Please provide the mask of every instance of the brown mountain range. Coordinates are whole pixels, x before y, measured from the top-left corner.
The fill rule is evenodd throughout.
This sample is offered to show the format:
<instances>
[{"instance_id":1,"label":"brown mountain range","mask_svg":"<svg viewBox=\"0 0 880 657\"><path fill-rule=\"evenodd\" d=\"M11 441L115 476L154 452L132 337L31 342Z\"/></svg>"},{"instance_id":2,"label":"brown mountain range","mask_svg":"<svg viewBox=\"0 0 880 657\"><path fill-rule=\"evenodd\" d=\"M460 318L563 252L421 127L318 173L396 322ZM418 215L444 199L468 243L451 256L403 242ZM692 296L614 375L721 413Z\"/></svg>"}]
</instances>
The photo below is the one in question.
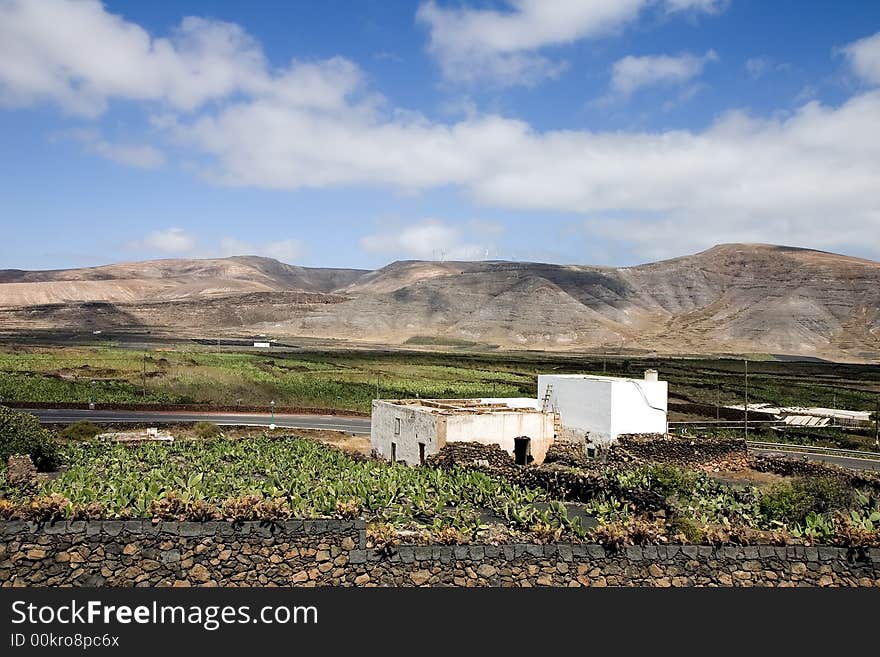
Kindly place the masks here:
<instances>
[{"instance_id":1,"label":"brown mountain range","mask_svg":"<svg viewBox=\"0 0 880 657\"><path fill-rule=\"evenodd\" d=\"M817 251L778 246L733 244L718 246L698 254L634 267L615 268L508 262L397 262L376 271L293 267L270 259L248 256L209 260L164 260L81 269L34 272L0 270L0 329L11 332L26 330L141 330L190 337L269 335L279 338L304 337L387 344L418 343L496 345L501 347L555 350L619 349L676 354L759 353L793 354L854 361L880 361L880 263Z\"/></svg>"}]
</instances>

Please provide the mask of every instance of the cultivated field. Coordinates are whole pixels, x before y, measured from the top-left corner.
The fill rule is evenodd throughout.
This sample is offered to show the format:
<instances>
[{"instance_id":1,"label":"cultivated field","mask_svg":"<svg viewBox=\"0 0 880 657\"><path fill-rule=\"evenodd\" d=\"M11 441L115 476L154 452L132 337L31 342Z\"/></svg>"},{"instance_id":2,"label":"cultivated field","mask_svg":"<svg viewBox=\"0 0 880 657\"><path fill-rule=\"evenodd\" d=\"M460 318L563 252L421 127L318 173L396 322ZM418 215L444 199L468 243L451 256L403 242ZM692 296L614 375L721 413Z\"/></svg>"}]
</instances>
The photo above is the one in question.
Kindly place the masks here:
<instances>
[{"instance_id":1,"label":"cultivated field","mask_svg":"<svg viewBox=\"0 0 880 657\"><path fill-rule=\"evenodd\" d=\"M314 350L282 353L215 351L196 348L153 349L144 352L114 347L5 347L0 353L0 396L9 401L87 403L93 390L97 403L205 404L263 406L273 400L280 406L319 407L367 412L374 397L448 397L535 396L537 372L604 373L640 377L646 368L656 368L670 384L670 399L709 405L743 403L745 392L744 363L737 359L674 359L547 355L534 353L475 353L463 352ZM749 401L788 405L833 406L874 411L880 398L880 366L778 361L768 358L749 362Z\"/></svg>"},{"instance_id":2,"label":"cultivated field","mask_svg":"<svg viewBox=\"0 0 880 657\"><path fill-rule=\"evenodd\" d=\"M505 453L481 446L479 452L492 466L467 465L471 457L436 462L417 468L358 457L315 441L293 436L263 437L180 440L170 445L153 443L130 447L99 440L72 441L60 446L56 464L63 466L56 476L25 483L8 481L4 466L0 466L0 518L37 520L107 518L144 518L199 521L227 519L277 521L293 518L367 518L372 542L378 546L401 540L435 543L586 540L612 545L677 542L706 543L830 543L861 546L878 544L878 480L820 468L817 474L794 477L776 476L762 484L743 483L743 473L751 472L743 461L739 463L740 482L711 475L703 469L668 463L622 463L606 465L562 461L554 465L518 468Z\"/></svg>"}]
</instances>

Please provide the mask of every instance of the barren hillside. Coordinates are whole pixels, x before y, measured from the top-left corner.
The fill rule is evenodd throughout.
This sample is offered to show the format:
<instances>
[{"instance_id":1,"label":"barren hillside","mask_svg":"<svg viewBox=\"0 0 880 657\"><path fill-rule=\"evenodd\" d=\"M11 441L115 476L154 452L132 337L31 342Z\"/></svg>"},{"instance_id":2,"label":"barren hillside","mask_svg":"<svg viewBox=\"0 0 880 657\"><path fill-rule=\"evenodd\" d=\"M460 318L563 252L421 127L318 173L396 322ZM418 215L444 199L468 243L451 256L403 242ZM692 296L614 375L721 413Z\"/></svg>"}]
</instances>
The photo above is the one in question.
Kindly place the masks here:
<instances>
[{"instance_id":1,"label":"barren hillside","mask_svg":"<svg viewBox=\"0 0 880 657\"><path fill-rule=\"evenodd\" d=\"M368 272L361 270L308 268L285 264L269 258L250 256L237 256L232 258L197 260L173 259L112 265L90 268L48 271L0 270L0 307L16 307L75 302L102 301L114 303L129 303L232 295L256 292L294 291L328 293L348 285Z\"/></svg>"},{"instance_id":2,"label":"barren hillside","mask_svg":"<svg viewBox=\"0 0 880 657\"><path fill-rule=\"evenodd\" d=\"M617 268L505 262L398 262L376 271L298 268L265 258L243 257L213 260L170 260L51 272L0 271L0 327L6 330L141 327L187 336L263 333L284 337L303 336L389 344L403 343L412 338L464 341L513 348L550 349L632 348L670 354L740 352L794 354L840 359L875 361L880 359L880 263L821 252L777 246L732 244L719 246L698 254L635 267Z\"/></svg>"}]
</instances>

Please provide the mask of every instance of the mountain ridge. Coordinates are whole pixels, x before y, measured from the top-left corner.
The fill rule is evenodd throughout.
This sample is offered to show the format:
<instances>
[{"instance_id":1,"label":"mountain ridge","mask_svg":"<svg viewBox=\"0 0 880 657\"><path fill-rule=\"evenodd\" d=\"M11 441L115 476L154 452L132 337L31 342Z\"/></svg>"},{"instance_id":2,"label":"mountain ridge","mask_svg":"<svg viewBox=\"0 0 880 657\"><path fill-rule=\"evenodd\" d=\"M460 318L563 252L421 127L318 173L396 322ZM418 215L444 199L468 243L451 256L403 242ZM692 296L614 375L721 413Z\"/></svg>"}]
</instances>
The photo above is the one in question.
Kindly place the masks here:
<instances>
[{"instance_id":1,"label":"mountain ridge","mask_svg":"<svg viewBox=\"0 0 880 657\"><path fill-rule=\"evenodd\" d=\"M97 326L93 303L114 305L106 317L123 329L126 322L177 335L214 334L232 330L289 337L310 337L357 342L402 344L413 338L442 338L503 347L555 350L617 347L667 353L779 353L874 362L880 358L880 262L809 249L761 244L724 244L690 255L627 267L498 261L448 262L401 260L376 270L301 267L254 256L199 260L172 259L38 272L0 270L0 327L7 331ZM200 326L198 304L211 308L211 325Z\"/></svg>"}]
</instances>

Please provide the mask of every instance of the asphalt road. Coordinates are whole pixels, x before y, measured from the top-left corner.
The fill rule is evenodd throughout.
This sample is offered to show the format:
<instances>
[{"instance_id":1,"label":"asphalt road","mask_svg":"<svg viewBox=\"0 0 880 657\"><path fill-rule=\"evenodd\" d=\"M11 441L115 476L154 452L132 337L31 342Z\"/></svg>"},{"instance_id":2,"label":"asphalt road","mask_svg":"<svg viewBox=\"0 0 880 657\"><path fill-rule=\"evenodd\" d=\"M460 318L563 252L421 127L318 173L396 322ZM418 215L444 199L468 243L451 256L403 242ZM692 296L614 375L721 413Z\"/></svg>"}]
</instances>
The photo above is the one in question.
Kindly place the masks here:
<instances>
[{"instance_id":1,"label":"asphalt road","mask_svg":"<svg viewBox=\"0 0 880 657\"><path fill-rule=\"evenodd\" d=\"M269 426L272 421L270 414L173 412L138 411L51 409L21 409L36 416L44 423L68 423L87 419L95 423L169 424L205 421L219 425L252 426ZM297 415L275 414L275 427L289 428L335 430L358 434L369 435L371 423L369 418L326 415Z\"/></svg>"},{"instance_id":2,"label":"asphalt road","mask_svg":"<svg viewBox=\"0 0 880 657\"><path fill-rule=\"evenodd\" d=\"M169 424L205 421L220 425L253 426L269 426L272 417L268 414L131 411L52 409L20 409L37 416L43 423L66 423L82 420L89 420L96 423ZM283 428L335 430L362 435L370 435L371 422L369 418L325 415L297 415L275 414L275 426ZM806 458L852 469L880 471L880 461L861 458L791 451L752 448L753 453L765 455L775 455L791 458Z\"/></svg>"},{"instance_id":3,"label":"asphalt road","mask_svg":"<svg viewBox=\"0 0 880 657\"><path fill-rule=\"evenodd\" d=\"M841 456L783 450L762 449L750 448L752 453L768 456L779 456L800 459L805 457L810 460L819 461L853 470L865 470L880 471L880 460L854 457Z\"/></svg>"}]
</instances>

